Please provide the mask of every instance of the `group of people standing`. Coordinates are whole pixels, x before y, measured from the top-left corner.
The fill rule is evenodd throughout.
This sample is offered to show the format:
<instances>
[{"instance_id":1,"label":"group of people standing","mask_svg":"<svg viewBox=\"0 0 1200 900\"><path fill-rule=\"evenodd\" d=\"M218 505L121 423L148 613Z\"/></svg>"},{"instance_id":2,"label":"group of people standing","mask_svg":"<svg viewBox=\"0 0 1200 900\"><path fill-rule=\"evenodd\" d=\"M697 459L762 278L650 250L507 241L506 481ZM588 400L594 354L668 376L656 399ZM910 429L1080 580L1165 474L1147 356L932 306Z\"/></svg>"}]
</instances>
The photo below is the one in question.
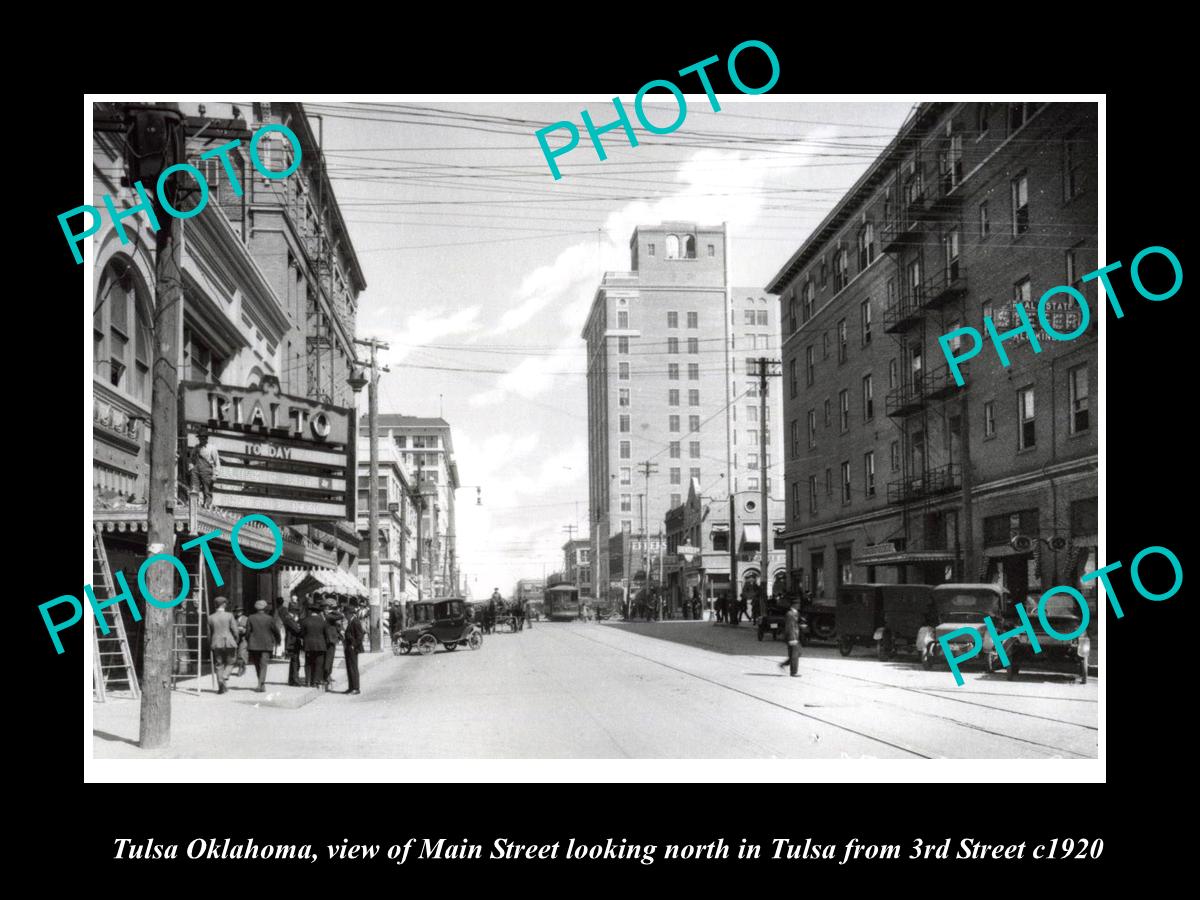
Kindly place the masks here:
<instances>
[{"instance_id":1,"label":"group of people standing","mask_svg":"<svg viewBox=\"0 0 1200 900\"><path fill-rule=\"evenodd\" d=\"M273 614L267 612L268 602L262 599L255 603L255 612L248 616L227 611L228 599L222 595L213 599L214 611L209 617L209 636L219 694L227 693L230 672L240 676L250 662L254 665L259 680L255 692L264 692L270 660L282 643L289 659L288 685L332 688L334 681L332 672L338 643L342 644L348 683L345 694L360 694L358 662L366 632L356 608L351 605L339 611L334 600L322 600L314 595L308 602L305 615L301 617L301 605L295 596L289 604L279 597ZM303 661L305 682L301 680L300 666Z\"/></svg>"}]
</instances>

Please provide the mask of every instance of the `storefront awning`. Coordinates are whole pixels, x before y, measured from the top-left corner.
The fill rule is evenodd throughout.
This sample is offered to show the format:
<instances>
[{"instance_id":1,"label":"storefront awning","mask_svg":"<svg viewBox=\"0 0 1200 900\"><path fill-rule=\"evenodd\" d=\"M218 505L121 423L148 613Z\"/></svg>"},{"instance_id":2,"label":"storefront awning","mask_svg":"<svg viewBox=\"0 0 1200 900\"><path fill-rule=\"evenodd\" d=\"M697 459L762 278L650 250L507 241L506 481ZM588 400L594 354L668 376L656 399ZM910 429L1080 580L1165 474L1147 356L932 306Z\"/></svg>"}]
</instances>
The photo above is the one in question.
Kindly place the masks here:
<instances>
[{"instance_id":1,"label":"storefront awning","mask_svg":"<svg viewBox=\"0 0 1200 900\"><path fill-rule=\"evenodd\" d=\"M924 551L900 551L894 553L854 557L852 561L854 565L870 566L887 565L891 566L912 565L917 565L929 563L950 563L957 562L959 558L954 552Z\"/></svg>"},{"instance_id":2,"label":"storefront awning","mask_svg":"<svg viewBox=\"0 0 1200 900\"><path fill-rule=\"evenodd\" d=\"M369 597L369 590L357 579L340 569L319 569L307 572L304 577L292 588L292 592L301 595L308 594L314 591L326 591L350 596L363 597Z\"/></svg>"},{"instance_id":3,"label":"storefront awning","mask_svg":"<svg viewBox=\"0 0 1200 900\"><path fill-rule=\"evenodd\" d=\"M754 544L761 544L761 527L759 523L746 523L744 527L743 544L751 543Z\"/></svg>"},{"instance_id":4,"label":"storefront awning","mask_svg":"<svg viewBox=\"0 0 1200 900\"><path fill-rule=\"evenodd\" d=\"M729 528L728 524L724 523L713 523L711 526L711 534L724 534L728 532Z\"/></svg>"}]
</instances>

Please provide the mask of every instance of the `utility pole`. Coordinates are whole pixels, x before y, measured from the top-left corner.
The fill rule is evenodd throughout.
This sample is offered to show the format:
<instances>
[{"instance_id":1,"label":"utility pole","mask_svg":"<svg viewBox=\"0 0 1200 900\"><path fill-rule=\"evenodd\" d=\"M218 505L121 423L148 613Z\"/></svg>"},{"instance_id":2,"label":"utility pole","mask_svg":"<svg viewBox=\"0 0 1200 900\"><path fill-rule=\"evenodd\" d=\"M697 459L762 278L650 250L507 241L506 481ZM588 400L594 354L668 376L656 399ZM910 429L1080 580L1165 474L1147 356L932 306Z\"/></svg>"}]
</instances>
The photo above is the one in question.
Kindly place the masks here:
<instances>
[{"instance_id":1,"label":"utility pole","mask_svg":"<svg viewBox=\"0 0 1200 900\"><path fill-rule=\"evenodd\" d=\"M355 344L370 347L370 377L368 385L369 453L368 529L369 561L370 625L369 632L371 653L382 651L380 576L378 538L379 527L378 490L379 475L378 456L378 382L380 375L376 354L378 349L389 349L387 344L374 338L370 339L355 339Z\"/></svg>"},{"instance_id":2,"label":"utility pole","mask_svg":"<svg viewBox=\"0 0 1200 900\"><path fill-rule=\"evenodd\" d=\"M571 564L571 568L573 576L572 580L578 592L580 586L576 552L573 546L573 538L574 534L577 529L577 524L563 525L562 529L568 536L568 547L567 551Z\"/></svg>"},{"instance_id":3,"label":"utility pole","mask_svg":"<svg viewBox=\"0 0 1200 900\"><path fill-rule=\"evenodd\" d=\"M643 557L644 588L646 604L650 603L650 555L647 523L649 512L649 479L651 474L657 473L659 465L647 460L638 464L638 468L645 479L645 487L644 502L641 506Z\"/></svg>"},{"instance_id":4,"label":"utility pole","mask_svg":"<svg viewBox=\"0 0 1200 900\"><path fill-rule=\"evenodd\" d=\"M761 528L761 539L760 546L761 554L759 596L757 600L760 605L762 614L765 614L765 601L768 584L769 562L769 549L773 544L773 531L770 531L768 477L768 436L767 405L768 377L782 377L781 362L760 357L757 361L760 404L759 452L761 473L760 485L761 489L760 516ZM752 617L756 618L760 610L752 610Z\"/></svg>"},{"instance_id":5,"label":"utility pole","mask_svg":"<svg viewBox=\"0 0 1200 900\"><path fill-rule=\"evenodd\" d=\"M179 446L178 423L178 370L182 337L182 293L181 268L182 220L168 213L155 192L144 215L156 217L159 225L155 241L155 302L153 328L153 352L148 499L148 554L174 554L177 462ZM140 709L139 744L145 750L170 745L172 663L174 611L148 604L145 608L144 646ZM130 182L155 184L164 170L185 160L183 117L176 103L131 108L127 112L126 167ZM147 582L150 595L161 600L176 596L174 567L160 563L149 568ZM168 177L163 191L171 208L179 210L182 197L176 174Z\"/></svg>"}]
</instances>

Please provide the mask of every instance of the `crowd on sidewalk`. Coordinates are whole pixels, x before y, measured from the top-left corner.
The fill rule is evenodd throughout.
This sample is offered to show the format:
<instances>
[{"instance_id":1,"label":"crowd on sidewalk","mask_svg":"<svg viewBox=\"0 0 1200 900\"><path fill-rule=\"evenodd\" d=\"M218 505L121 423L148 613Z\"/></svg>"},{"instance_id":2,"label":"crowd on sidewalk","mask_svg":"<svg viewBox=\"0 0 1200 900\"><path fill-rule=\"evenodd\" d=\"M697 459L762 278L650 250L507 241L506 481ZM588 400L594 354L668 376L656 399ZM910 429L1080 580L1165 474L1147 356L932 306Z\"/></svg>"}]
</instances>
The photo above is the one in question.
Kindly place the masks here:
<instances>
[{"instance_id":1,"label":"crowd on sidewalk","mask_svg":"<svg viewBox=\"0 0 1200 900\"><path fill-rule=\"evenodd\" d=\"M229 675L241 676L250 665L254 666L258 680L255 692L264 692L269 664L282 645L289 662L288 685L313 687L331 691L334 684L333 671L338 643L342 645L347 681L346 694L360 694L358 657L364 650L366 608L348 600L340 610L335 599L314 592L303 606L295 595L287 602L281 597L277 599L273 610L269 611L267 600L256 601L253 613L247 615L240 609L228 611L228 598L218 595L213 602L214 610L208 617L209 637L219 694L227 693Z\"/></svg>"}]
</instances>

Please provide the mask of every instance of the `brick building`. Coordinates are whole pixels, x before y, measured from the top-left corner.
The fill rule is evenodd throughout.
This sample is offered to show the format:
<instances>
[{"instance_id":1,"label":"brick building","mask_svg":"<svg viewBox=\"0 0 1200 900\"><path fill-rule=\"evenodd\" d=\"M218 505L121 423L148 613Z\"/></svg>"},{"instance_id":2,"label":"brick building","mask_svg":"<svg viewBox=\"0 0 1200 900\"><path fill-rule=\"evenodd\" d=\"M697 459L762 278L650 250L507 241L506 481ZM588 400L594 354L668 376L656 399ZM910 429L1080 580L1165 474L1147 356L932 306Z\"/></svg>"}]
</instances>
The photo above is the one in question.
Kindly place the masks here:
<instances>
[{"instance_id":1,"label":"brick building","mask_svg":"<svg viewBox=\"0 0 1200 900\"><path fill-rule=\"evenodd\" d=\"M1011 364L1003 368L990 342L964 367L965 387L954 384L937 338L965 324L983 331L987 316L1001 333L1019 324L1013 304L1022 303L1036 328L1038 299L1051 287L1073 284L1096 310L1096 285L1080 279L1097 266L1097 110L1092 103L933 103L921 105L886 149L775 276L768 289L782 296L788 569L791 578L817 595L830 596L847 581L913 582L988 581L1003 584L1019 599L1061 583L1073 583L1097 561L1097 346L1095 322L1076 340L1058 343L1038 329L1041 352L1035 354L1026 335L1004 342ZM1049 302L1046 315L1055 330L1070 333L1080 322L1080 309L1060 296ZM1079 587L1094 604L1094 584Z\"/></svg>"}]
</instances>

